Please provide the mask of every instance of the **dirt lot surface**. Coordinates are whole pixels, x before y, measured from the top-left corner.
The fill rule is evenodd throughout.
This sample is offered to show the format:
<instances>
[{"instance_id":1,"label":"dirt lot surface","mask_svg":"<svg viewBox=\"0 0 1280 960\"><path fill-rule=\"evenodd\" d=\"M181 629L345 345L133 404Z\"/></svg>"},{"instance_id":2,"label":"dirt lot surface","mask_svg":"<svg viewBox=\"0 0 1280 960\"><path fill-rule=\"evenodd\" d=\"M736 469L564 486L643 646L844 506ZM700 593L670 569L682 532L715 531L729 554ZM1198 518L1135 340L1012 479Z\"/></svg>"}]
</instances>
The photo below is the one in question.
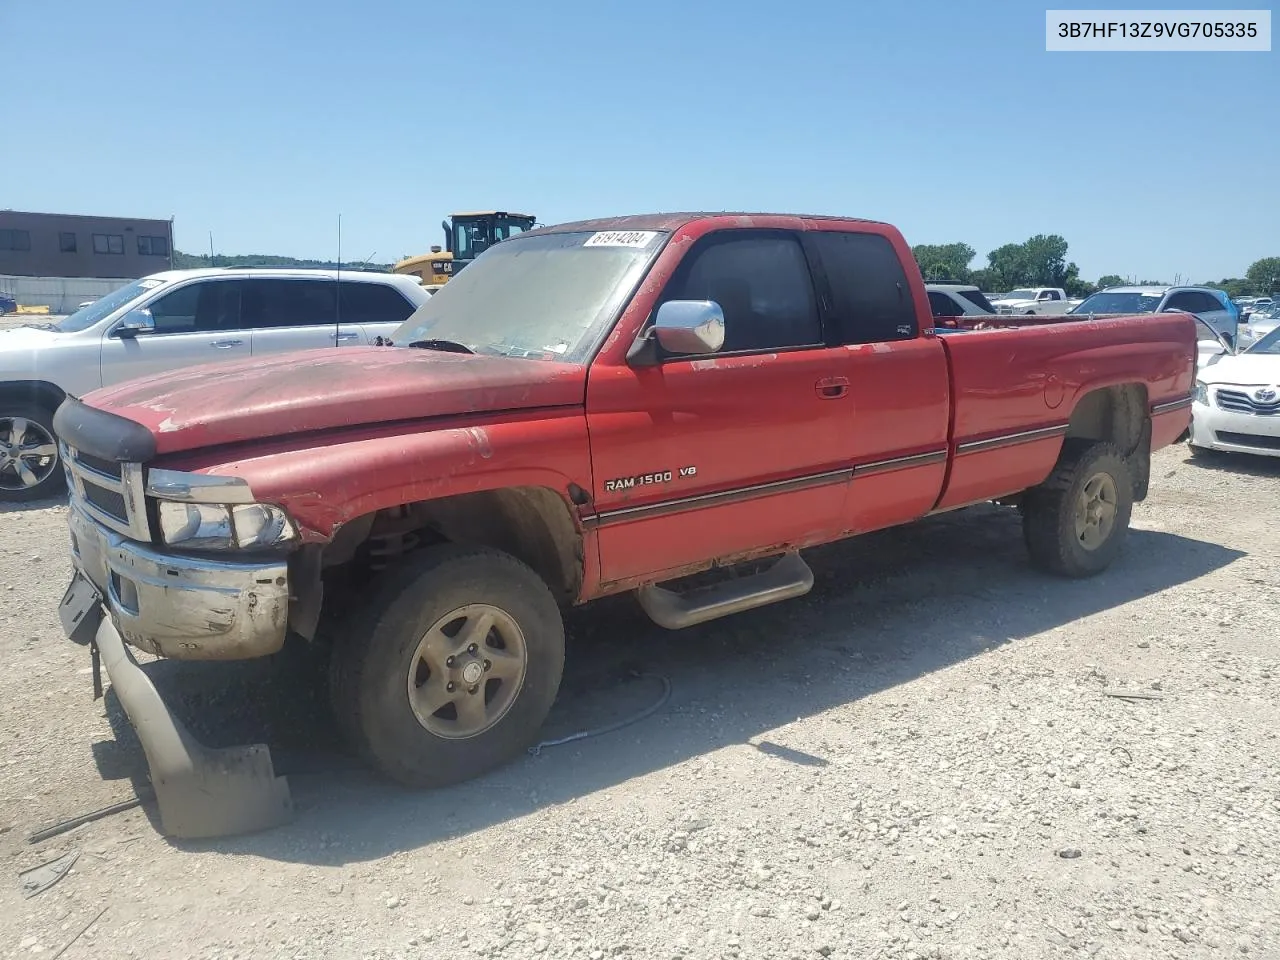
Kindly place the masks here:
<instances>
[{"instance_id":1,"label":"dirt lot surface","mask_svg":"<svg viewBox=\"0 0 1280 960\"><path fill-rule=\"evenodd\" d=\"M1280 957L1280 688L1276 639L1280 608L1280 464L1235 457L1192 463L1182 447L1161 452L1122 561L1100 578L1077 583L1046 578L1028 569L1014 511L979 507L814 552L818 583L809 597L676 634L648 625L628 597L574 613L567 679L548 736L610 721L651 703L668 677L672 697L656 715L622 731L545 750L480 781L433 793L411 793L375 779L341 751L323 705L292 661L209 667L158 662L149 667L164 693L208 743L266 739L295 793L296 822L263 835L196 844L165 841L143 807L32 846L32 830L130 796L146 775L140 749L115 699L92 700L88 653L61 638L55 608L69 574L63 504L0 512L0 775L0 955L51 957L98 915L63 958L570 957L597 958ZM18 873L77 850L73 871L39 896L22 898ZM1153 699L1115 699L1112 688L1149 693Z\"/></svg>"}]
</instances>

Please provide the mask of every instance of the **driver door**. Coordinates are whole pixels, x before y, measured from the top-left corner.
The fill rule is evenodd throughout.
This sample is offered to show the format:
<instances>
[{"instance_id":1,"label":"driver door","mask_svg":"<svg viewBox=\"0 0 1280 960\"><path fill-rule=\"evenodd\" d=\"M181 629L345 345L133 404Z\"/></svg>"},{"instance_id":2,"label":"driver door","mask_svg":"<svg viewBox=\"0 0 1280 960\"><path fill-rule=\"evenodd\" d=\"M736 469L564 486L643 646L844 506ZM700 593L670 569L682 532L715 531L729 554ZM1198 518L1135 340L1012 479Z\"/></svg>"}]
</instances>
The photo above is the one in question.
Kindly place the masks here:
<instances>
[{"instance_id":1,"label":"driver door","mask_svg":"<svg viewBox=\"0 0 1280 960\"><path fill-rule=\"evenodd\" d=\"M101 353L102 383L107 386L131 379L199 364L248 357L250 353L250 337L239 328L240 280L208 278L193 281L164 293L146 305L156 329L133 336L120 336L118 323L104 335Z\"/></svg>"},{"instance_id":2,"label":"driver door","mask_svg":"<svg viewBox=\"0 0 1280 960\"><path fill-rule=\"evenodd\" d=\"M789 549L828 539L840 516L851 474L848 466L854 447L853 408L845 375L845 348L827 345L809 265L798 237L789 231L734 230L702 237L665 288L661 300L714 300L725 313L724 349L711 356L670 355L654 366L593 365L589 376L587 406L601 571L605 582L641 577L773 546Z\"/></svg>"}]
</instances>

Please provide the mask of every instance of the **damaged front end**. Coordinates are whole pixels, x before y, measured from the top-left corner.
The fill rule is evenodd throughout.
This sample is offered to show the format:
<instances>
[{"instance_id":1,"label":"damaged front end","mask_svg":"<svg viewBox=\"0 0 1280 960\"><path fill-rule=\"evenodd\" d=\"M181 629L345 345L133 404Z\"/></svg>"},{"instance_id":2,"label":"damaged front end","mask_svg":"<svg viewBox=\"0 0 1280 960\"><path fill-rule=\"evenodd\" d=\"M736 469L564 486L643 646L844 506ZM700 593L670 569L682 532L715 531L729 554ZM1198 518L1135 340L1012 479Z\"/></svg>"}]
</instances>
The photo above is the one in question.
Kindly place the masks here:
<instances>
[{"instance_id":1,"label":"damaged front end","mask_svg":"<svg viewBox=\"0 0 1280 960\"><path fill-rule=\"evenodd\" d=\"M289 624L289 573L285 553L297 537L289 518L275 506L254 503L249 486L239 479L143 468L148 452L133 423L67 400L54 418L70 492L69 524L74 574L59 611L69 638L90 645L95 663L95 693L100 692L99 659L144 748L166 835L181 838L208 838L262 830L291 820L292 807L286 779L276 776L265 744L211 750L199 743L170 711L125 644L159 656L190 660L237 660L270 655L283 647Z\"/></svg>"}]
</instances>

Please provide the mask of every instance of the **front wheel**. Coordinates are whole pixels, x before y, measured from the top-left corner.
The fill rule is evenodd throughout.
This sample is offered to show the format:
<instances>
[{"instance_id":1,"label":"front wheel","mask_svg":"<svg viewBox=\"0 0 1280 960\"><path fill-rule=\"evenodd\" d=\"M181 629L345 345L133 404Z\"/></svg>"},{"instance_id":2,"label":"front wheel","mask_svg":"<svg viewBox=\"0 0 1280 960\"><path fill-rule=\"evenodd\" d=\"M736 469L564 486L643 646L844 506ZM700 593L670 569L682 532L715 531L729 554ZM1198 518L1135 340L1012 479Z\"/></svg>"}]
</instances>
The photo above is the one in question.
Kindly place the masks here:
<instances>
[{"instance_id":1,"label":"front wheel","mask_svg":"<svg viewBox=\"0 0 1280 960\"><path fill-rule=\"evenodd\" d=\"M60 459L52 423L52 412L40 405L29 401L0 400L0 502L27 502L53 497L65 488L65 475L60 466Z\"/></svg>"},{"instance_id":2,"label":"front wheel","mask_svg":"<svg viewBox=\"0 0 1280 960\"><path fill-rule=\"evenodd\" d=\"M1133 503L1133 481L1129 464L1118 448L1108 443L1081 444L1069 441L1054 471L1043 484L1027 492L1024 516L1024 536L1033 564L1049 572L1075 578L1091 576L1108 568L1118 555L1128 532Z\"/></svg>"},{"instance_id":3,"label":"front wheel","mask_svg":"<svg viewBox=\"0 0 1280 960\"><path fill-rule=\"evenodd\" d=\"M559 608L549 588L532 569L509 555L490 549L447 545L429 549L393 573L371 599L364 617L357 614L335 640L331 664L331 693L337 720L365 761L398 782L417 787L442 786L474 778L513 759L533 742L555 699L563 671L564 631Z\"/></svg>"}]
</instances>

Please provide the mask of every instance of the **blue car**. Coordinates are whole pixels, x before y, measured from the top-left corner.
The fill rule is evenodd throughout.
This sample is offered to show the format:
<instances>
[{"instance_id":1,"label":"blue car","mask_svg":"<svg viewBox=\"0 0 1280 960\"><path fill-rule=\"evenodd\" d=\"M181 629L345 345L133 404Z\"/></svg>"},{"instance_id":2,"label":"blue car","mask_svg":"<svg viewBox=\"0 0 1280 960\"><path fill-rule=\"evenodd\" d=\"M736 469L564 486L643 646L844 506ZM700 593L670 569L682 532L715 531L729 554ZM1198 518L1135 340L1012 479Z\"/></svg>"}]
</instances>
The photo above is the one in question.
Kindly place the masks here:
<instances>
[{"instance_id":1,"label":"blue car","mask_svg":"<svg viewBox=\"0 0 1280 960\"><path fill-rule=\"evenodd\" d=\"M1211 288L1209 288L1211 293L1221 302L1237 326L1241 321L1241 316L1239 307L1224 291Z\"/></svg>"},{"instance_id":2,"label":"blue car","mask_svg":"<svg viewBox=\"0 0 1280 960\"><path fill-rule=\"evenodd\" d=\"M17 311L17 302L16 298L6 293L0 292L0 315Z\"/></svg>"}]
</instances>

